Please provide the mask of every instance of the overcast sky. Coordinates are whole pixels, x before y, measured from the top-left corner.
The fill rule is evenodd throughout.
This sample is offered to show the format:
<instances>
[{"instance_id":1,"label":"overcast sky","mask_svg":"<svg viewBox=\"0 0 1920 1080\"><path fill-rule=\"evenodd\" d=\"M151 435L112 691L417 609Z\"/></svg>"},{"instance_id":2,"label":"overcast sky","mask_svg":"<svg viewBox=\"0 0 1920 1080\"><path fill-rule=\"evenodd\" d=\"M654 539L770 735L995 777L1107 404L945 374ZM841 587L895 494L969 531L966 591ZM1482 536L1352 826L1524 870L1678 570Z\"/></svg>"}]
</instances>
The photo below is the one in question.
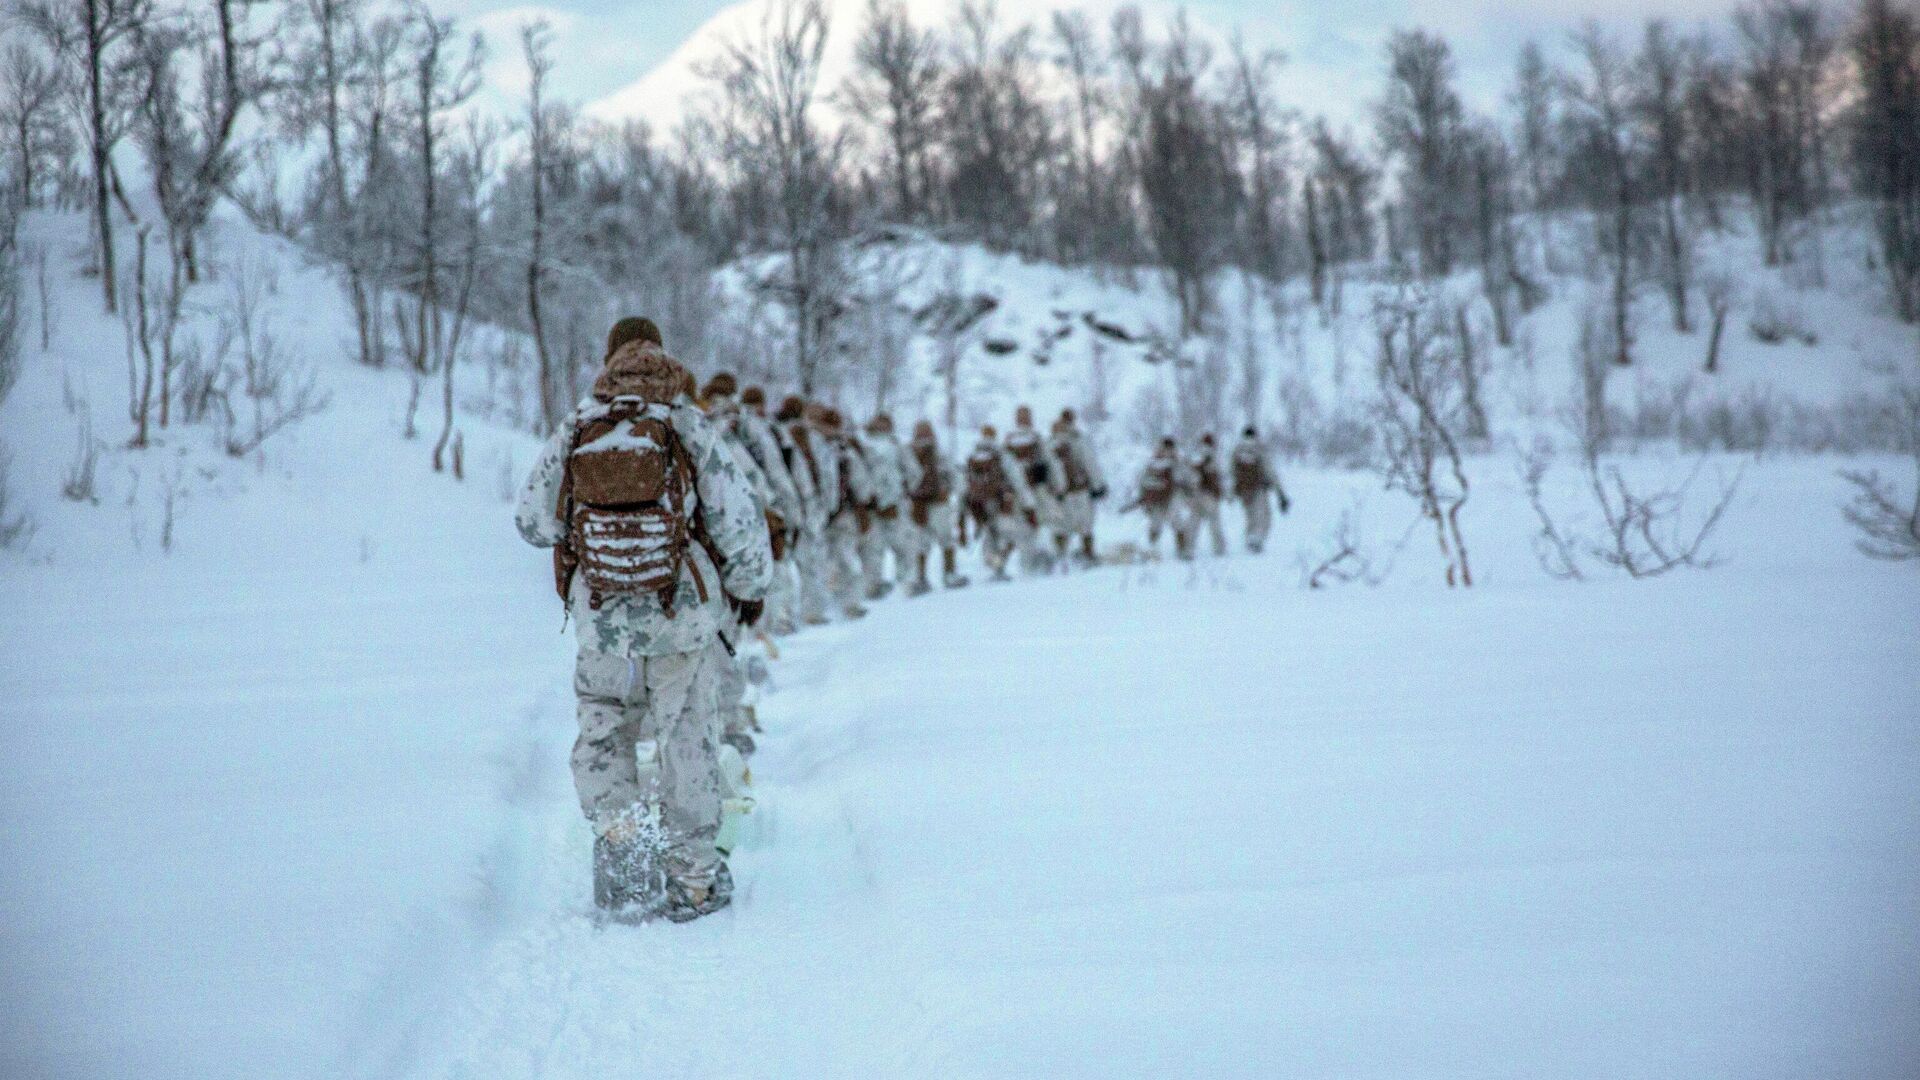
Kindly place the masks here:
<instances>
[{"instance_id":1,"label":"overcast sky","mask_svg":"<svg viewBox=\"0 0 1920 1080\"><path fill-rule=\"evenodd\" d=\"M1481 108L1496 104L1509 76L1518 47L1531 36L1557 47L1584 18L1596 18L1626 34L1648 15L1662 15L1684 28L1722 16L1735 5L1725 0L1205 0L1184 5L1196 23L1225 31L1238 25L1253 42L1281 47L1289 56L1291 72L1281 87L1305 112L1325 112L1349 120L1379 91L1382 70L1381 41L1396 26L1419 26L1445 33L1457 52L1466 96ZM492 46L491 81L504 92L514 92L523 82L515 29L532 18L545 17L555 25L556 88L563 98L585 105L626 86L658 64L714 14L731 5L725 0L552 0L544 4L509 4L486 0L434 0L434 7L486 32ZM1059 5L1044 0L1002 1L1002 12L1032 17ZM942 0L911 0L914 9L950 9ZM859 11L865 0L829 0L835 9ZM1174 11L1174 4L1148 2L1148 13ZM1102 12L1116 6L1115 0L1093 0L1090 6ZM835 33L851 32L851 26L836 25Z\"/></svg>"}]
</instances>

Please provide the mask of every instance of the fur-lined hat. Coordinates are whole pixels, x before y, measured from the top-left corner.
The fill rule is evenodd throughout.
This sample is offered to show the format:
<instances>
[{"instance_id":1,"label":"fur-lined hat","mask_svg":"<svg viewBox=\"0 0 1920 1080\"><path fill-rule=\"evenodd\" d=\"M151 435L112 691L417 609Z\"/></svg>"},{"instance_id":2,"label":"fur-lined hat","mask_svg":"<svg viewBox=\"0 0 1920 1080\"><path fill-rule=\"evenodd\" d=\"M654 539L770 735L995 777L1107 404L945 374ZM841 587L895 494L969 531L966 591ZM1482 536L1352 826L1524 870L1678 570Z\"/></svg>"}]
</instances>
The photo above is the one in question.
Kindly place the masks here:
<instances>
[{"instance_id":1,"label":"fur-lined hat","mask_svg":"<svg viewBox=\"0 0 1920 1080\"><path fill-rule=\"evenodd\" d=\"M1032 425L1033 421L1033 417L1032 410L1027 405L1022 405L1016 408L1015 419L1016 426L1027 427Z\"/></svg>"},{"instance_id":2,"label":"fur-lined hat","mask_svg":"<svg viewBox=\"0 0 1920 1080\"><path fill-rule=\"evenodd\" d=\"M638 398L651 403L671 403L681 392L690 374L676 361L665 354L658 343L635 339L619 345L592 386L592 397L604 403L622 397Z\"/></svg>"},{"instance_id":3,"label":"fur-lined hat","mask_svg":"<svg viewBox=\"0 0 1920 1080\"><path fill-rule=\"evenodd\" d=\"M935 438L935 429L930 421L923 419L916 422L912 434L913 442L932 442Z\"/></svg>"},{"instance_id":4,"label":"fur-lined hat","mask_svg":"<svg viewBox=\"0 0 1920 1080\"><path fill-rule=\"evenodd\" d=\"M892 434L894 430L893 420L889 414L883 411L877 413L871 418L866 426L868 432L874 434Z\"/></svg>"},{"instance_id":5,"label":"fur-lined hat","mask_svg":"<svg viewBox=\"0 0 1920 1080\"><path fill-rule=\"evenodd\" d=\"M790 422L802 419L806 413L806 405L803 399L797 395L788 395L782 402L776 414L776 419L782 422Z\"/></svg>"},{"instance_id":6,"label":"fur-lined hat","mask_svg":"<svg viewBox=\"0 0 1920 1080\"><path fill-rule=\"evenodd\" d=\"M983 440L988 441L992 441L997 439L998 435L997 431L993 425L989 424L983 426L980 433Z\"/></svg>"},{"instance_id":7,"label":"fur-lined hat","mask_svg":"<svg viewBox=\"0 0 1920 1080\"><path fill-rule=\"evenodd\" d=\"M734 396L737 391L737 382L732 374L723 371L717 373L710 378L702 389L701 396L706 399L711 399Z\"/></svg>"},{"instance_id":8,"label":"fur-lined hat","mask_svg":"<svg viewBox=\"0 0 1920 1080\"><path fill-rule=\"evenodd\" d=\"M808 420L824 431L832 433L840 431L843 425L843 416L831 406L815 402L808 407Z\"/></svg>"},{"instance_id":9,"label":"fur-lined hat","mask_svg":"<svg viewBox=\"0 0 1920 1080\"><path fill-rule=\"evenodd\" d=\"M758 385L749 385L740 392L740 399L742 404L750 408L759 409L764 409L766 402L766 397L764 389Z\"/></svg>"}]
</instances>

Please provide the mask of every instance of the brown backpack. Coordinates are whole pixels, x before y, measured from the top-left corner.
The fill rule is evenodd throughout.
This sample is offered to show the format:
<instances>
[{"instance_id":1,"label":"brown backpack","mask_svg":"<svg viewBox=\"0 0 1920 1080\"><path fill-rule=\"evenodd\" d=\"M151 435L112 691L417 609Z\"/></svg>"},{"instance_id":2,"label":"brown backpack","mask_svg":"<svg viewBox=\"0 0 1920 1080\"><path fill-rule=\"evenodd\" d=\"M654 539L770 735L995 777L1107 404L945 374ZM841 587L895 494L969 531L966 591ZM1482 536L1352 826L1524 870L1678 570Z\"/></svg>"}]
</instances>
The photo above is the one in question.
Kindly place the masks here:
<instances>
[{"instance_id":1,"label":"brown backpack","mask_svg":"<svg viewBox=\"0 0 1920 1080\"><path fill-rule=\"evenodd\" d=\"M1235 496L1242 500L1253 500L1261 496L1267 488L1267 474L1257 448L1244 446L1235 450L1232 458L1233 486Z\"/></svg>"},{"instance_id":2,"label":"brown backpack","mask_svg":"<svg viewBox=\"0 0 1920 1080\"><path fill-rule=\"evenodd\" d=\"M1193 463L1198 490L1205 495L1217 499L1223 495L1222 478L1217 464L1212 457L1208 456Z\"/></svg>"},{"instance_id":3,"label":"brown backpack","mask_svg":"<svg viewBox=\"0 0 1920 1080\"><path fill-rule=\"evenodd\" d=\"M1175 490L1175 462L1170 459L1156 456L1149 461L1141 478L1139 502L1144 506L1154 509L1163 509L1171 503Z\"/></svg>"},{"instance_id":4,"label":"brown backpack","mask_svg":"<svg viewBox=\"0 0 1920 1080\"><path fill-rule=\"evenodd\" d=\"M1022 428L1009 434L1006 443L1007 450L1021 466L1029 486L1037 490L1048 485L1050 472L1043 445L1037 432Z\"/></svg>"},{"instance_id":5,"label":"brown backpack","mask_svg":"<svg viewBox=\"0 0 1920 1080\"><path fill-rule=\"evenodd\" d=\"M561 497L568 538L556 556L557 584L565 598L576 570L588 586L590 607L598 611L608 597L654 594L668 618L674 617L674 600L683 566L696 566L688 560L688 544L700 541L718 566L718 558L699 519L687 507L697 485L691 456L671 422L668 407L620 397L603 412L577 421L570 443ZM696 569L693 575L703 603L707 598L706 585ZM572 561L571 568L559 565L562 558Z\"/></svg>"},{"instance_id":6,"label":"brown backpack","mask_svg":"<svg viewBox=\"0 0 1920 1080\"><path fill-rule=\"evenodd\" d=\"M934 505L944 503L952 496L951 481L939 460L937 444L932 441L916 440L910 445L920 469L920 480L909 494L913 503L921 505Z\"/></svg>"},{"instance_id":7,"label":"brown backpack","mask_svg":"<svg viewBox=\"0 0 1920 1080\"><path fill-rule=\"evenodd\" d=\"M966 487L965 502L969 515L984 524L998 516L1011 513L1014 508L1014 495L1010 479L1006 474L999 453L990 446L980 446L970 455L966 464Z\"/></svg>"}]
</instances>

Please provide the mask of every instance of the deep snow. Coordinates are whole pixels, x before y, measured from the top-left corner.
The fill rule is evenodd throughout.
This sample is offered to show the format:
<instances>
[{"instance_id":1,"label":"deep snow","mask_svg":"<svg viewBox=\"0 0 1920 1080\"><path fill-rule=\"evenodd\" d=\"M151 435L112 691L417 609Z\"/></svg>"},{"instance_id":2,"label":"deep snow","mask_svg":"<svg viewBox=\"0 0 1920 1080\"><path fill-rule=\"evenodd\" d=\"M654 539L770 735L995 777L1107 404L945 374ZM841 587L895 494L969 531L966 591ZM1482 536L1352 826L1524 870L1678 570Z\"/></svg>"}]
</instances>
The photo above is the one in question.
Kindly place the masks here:
<instances>
[{"instance_id":1,"label":"deep snow","mask_svg":"<svg viewBox=\"0 0 1920 1080\"><path fill-rule=\"evenodd\" d=\"M1294 561L1357 496L1373 543L1389 548L1411 515L1367 475L1288 469L1296 505L1266 558L1130 568L881 604L868 620L791 639L775 669L733 909L691 926L595 929L588 915L587 844L564 761L573 734L570 654L542 555L519 544L504 500L532 456L533 440L466 415L467 482L431 474L425 444L399 439L406 380L336 360L345 314L325 273L228 225L219 248L280 267L272 308L284 341L319 364L334 403L245 462L224 459L203 429L174 430L149 452L106 451L97 506L57 496L74 435L62 375L110 448L125 440L119 331L92 313L90 283L65 275L56 338L0 412L17 490L40 526L28 552L0 562L0 1076L186 1078L1029 1075L1895 1076L1920 1068L1920 657L1920 577L1859 556L1839 515L1838 458L1777 457L1748 464L1712 570L1647 581L1549 582L1528 554L1531 524L1509 460L1480 457L1464 522L1480 587L1447 593L1425 532L1413 533L1382 587L1304 592ZM1853 307L1834 312L1825 349L1740 354L1858 371L1877 323ZM171 554L159 550L161 475L183 488ZM1689 462L1652 449L1627 463L1639 475L1684 475ZM35 223L70 270L78 220ZM1787 386L1850 385L1851 375L1812 370ZM1102 524L1112 539L1138 537L1128 518Z\"/></svg>"}]
</instances>

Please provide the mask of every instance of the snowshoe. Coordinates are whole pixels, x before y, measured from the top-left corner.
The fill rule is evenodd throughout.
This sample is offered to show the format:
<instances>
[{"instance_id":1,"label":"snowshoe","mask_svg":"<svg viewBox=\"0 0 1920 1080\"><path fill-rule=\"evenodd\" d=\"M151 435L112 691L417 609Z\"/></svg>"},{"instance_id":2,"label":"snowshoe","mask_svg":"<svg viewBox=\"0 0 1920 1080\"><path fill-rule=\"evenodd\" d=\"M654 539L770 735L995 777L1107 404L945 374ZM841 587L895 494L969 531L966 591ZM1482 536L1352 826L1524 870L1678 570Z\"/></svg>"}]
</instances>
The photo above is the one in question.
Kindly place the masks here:
<instances>
[{"instance_id":1,"label":"snowshoe","mask_svg":"<svg viewBox=\"0 0 1920 1080\"><path fill-rule=\"evenodd\" d=\"M708 880L671 878L666 885L666 902L661 912L670 922L685 923L720 910L730 904L733 888L733 882L729 868L723 859Z\"/></svg>"}]
</instances>

